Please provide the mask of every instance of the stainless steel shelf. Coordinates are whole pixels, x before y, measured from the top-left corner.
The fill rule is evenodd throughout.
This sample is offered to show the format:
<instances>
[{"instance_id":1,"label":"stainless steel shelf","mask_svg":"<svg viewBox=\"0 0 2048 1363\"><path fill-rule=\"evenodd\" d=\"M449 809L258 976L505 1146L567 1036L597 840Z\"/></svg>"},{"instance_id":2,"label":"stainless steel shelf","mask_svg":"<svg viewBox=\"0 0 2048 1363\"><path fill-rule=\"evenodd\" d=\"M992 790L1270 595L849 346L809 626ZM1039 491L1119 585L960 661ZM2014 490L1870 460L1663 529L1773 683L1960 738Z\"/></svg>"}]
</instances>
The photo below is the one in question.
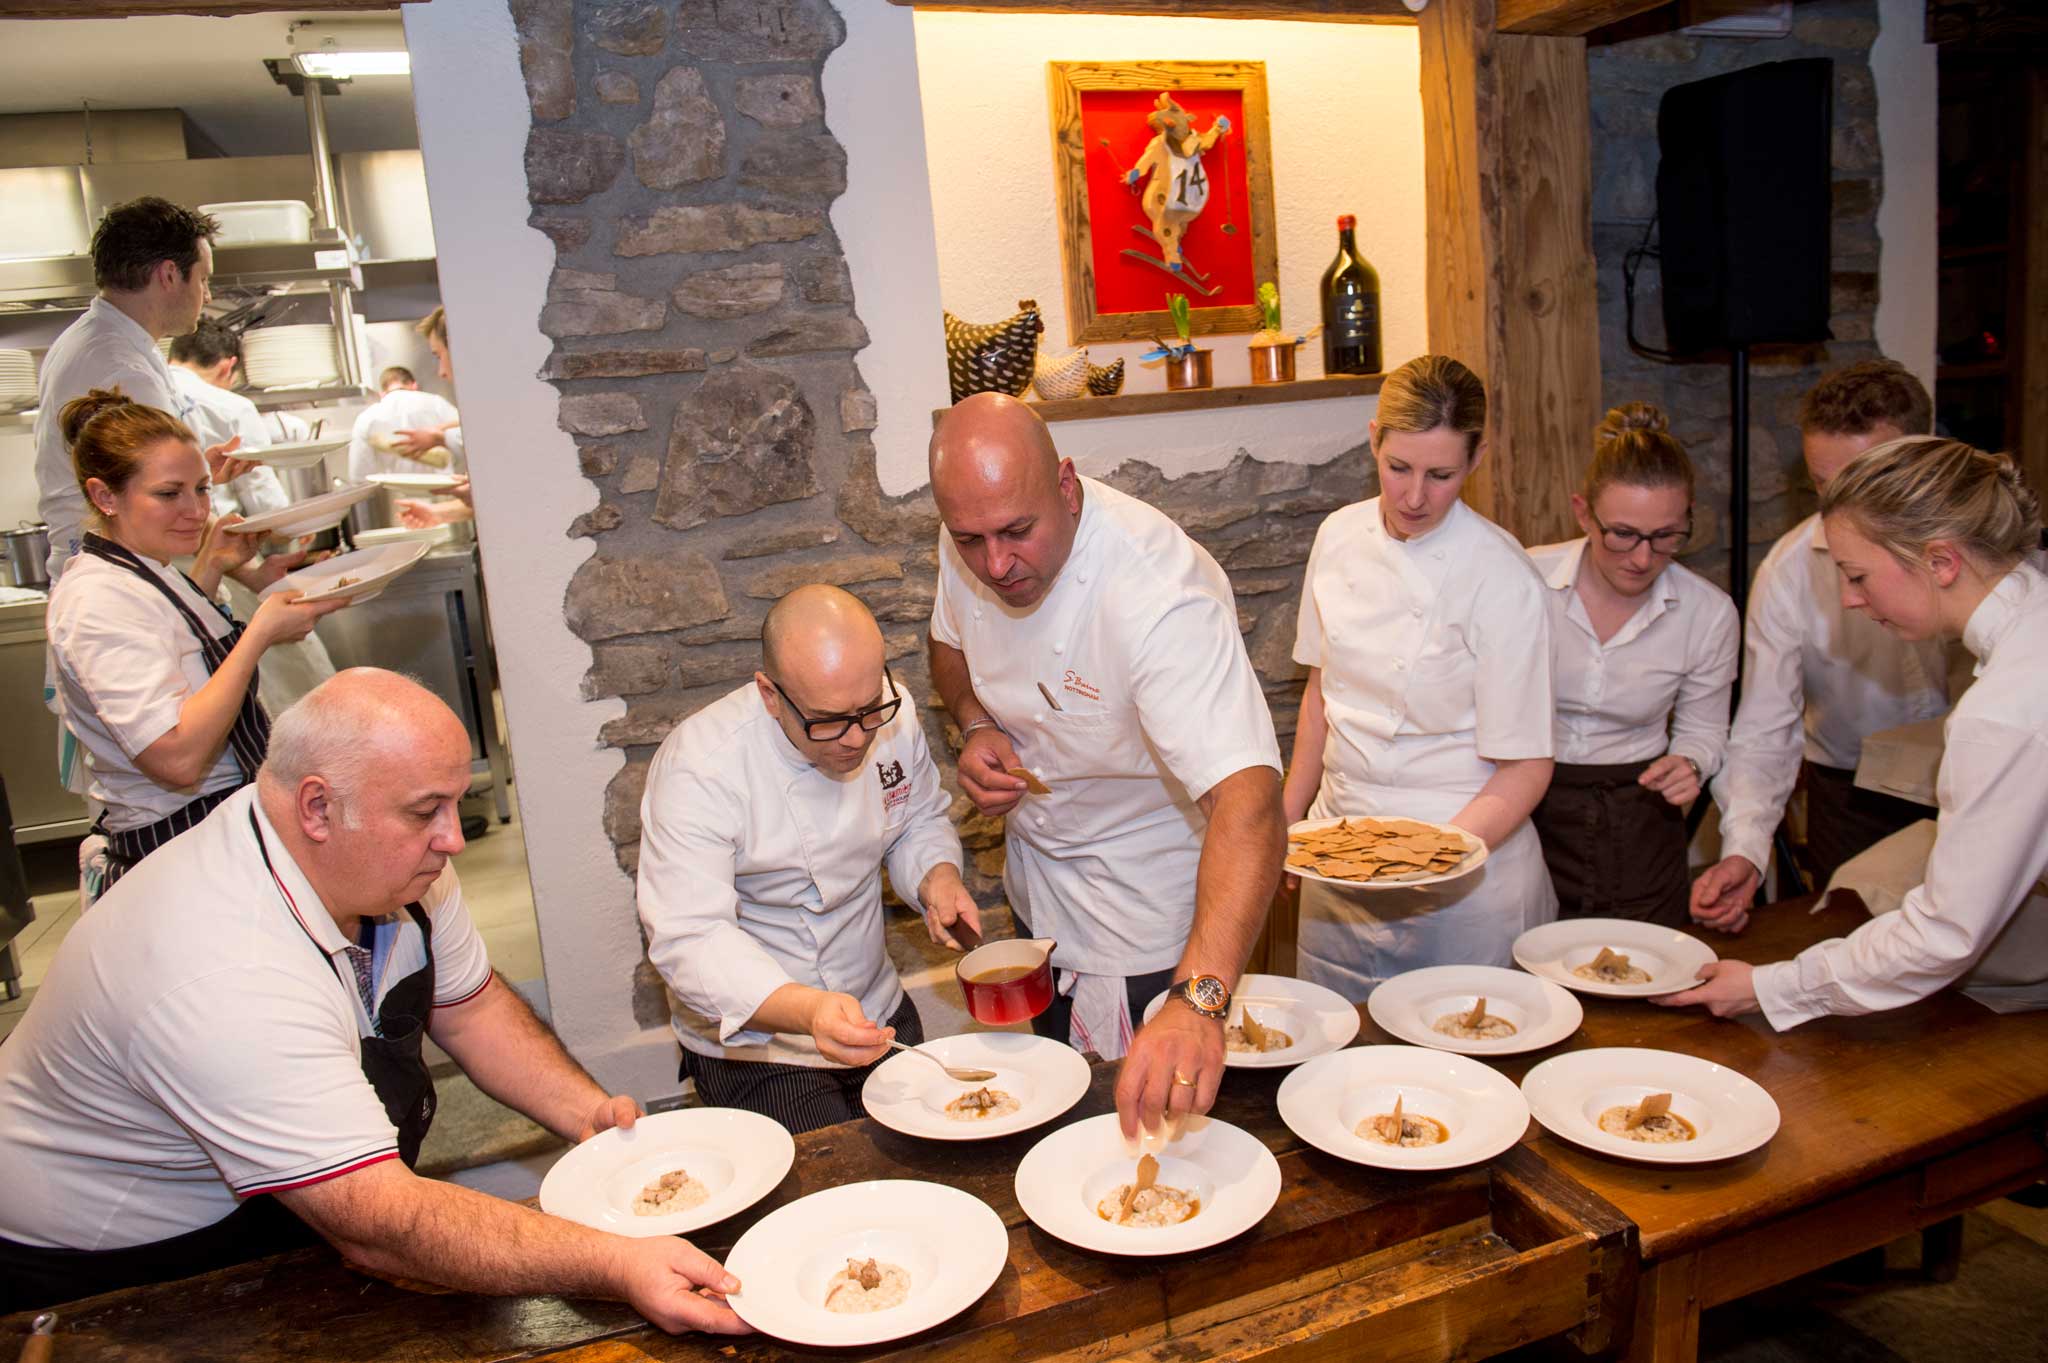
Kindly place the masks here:
<instances>
[{"instance_id":1,"label":"stainless steel shelf","mask_svg":"<svg viewBox=\"0 0 2048 1363\"><path fill-rule=\"evenodd\" d=\"M341 242L340 241L223 246L215 250L214 290L323 287L336 282L361 288L361 272ZM17 311L27 308L50 311L79 310L88 305L96 290L90 257L79 255L0 261L0 308Z\"/></svg>"},{"instance_id":2,"label":"stainless steel shelf","mask_svg":"<svg viewBox=\"0 0 2048 1363\"><path fill-rule=\"evenodd\" d=\"M289 407L358 399L374 399L378 394L367 386L336 384L319 387L271 390L253 389L238 390L242 396L249 398L259 410L266 411ZM20 411L0 411L0 431L33 429L38 412L32 408Z\"/></svg>"}]
</instances>

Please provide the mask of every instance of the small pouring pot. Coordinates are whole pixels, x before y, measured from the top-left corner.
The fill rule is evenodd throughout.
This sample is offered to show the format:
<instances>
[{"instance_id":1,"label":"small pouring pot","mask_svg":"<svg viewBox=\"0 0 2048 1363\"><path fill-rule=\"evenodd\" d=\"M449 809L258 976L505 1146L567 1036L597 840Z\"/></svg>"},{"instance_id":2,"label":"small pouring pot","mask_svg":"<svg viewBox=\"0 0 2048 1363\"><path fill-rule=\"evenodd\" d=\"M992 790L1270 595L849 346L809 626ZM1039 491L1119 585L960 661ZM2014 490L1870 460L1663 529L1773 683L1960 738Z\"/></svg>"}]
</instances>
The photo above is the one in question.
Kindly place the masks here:
<instances>
[{"instance_id":1,"label":"small pouring pot","mask_svg":"<svg viewBox=\"0 0 2048 1363\"><path fill-rule=\"evenodd\" d=\"M969 1014L984 1025L1001 1026L1037 1017L1051 1005L1054 997L1053 970L1049 959L1057 943L1052 939L1016 939L988 943L964 955L955 965ZM985 977L1021 969L1026 972L1013 978L993 982Z\"/></svg>"},{"instance_id":2,"label":"small pouring pot","mask_svg":"<svg viewBox=\"0 0 2048 1363\"><path fill-rule=\"evenodd\" d=\"M1296 377L1296 343L1290 341L1284 344L1250 346L1248 350L1251 382L1256 385L1294 382Z\"/></svg>"},{"instance_id":3,"label":"small pouring pot","mask_svg":"<svg viewBox=\"0 0 2048 1363\"><path fill-rule=\"evenodd\" d=\"M1206 389L1213 386L1213 351L1206 348L1197 348L1186 352L1170 355L1164 362L1168 390Z\"/></svg>"}]
</instances>

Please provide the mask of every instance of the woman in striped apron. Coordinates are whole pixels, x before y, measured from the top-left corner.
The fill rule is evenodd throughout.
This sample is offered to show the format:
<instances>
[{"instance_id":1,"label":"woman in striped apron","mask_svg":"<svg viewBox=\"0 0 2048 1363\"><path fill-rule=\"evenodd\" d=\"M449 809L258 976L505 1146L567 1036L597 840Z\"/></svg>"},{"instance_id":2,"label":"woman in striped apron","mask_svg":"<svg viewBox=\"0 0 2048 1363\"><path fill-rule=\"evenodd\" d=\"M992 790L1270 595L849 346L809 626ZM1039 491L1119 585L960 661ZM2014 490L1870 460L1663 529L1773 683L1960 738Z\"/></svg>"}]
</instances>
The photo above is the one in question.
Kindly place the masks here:
<instances>
[{"instance_id":1,"label":"woman in striped apron","mask_svg":"<svg viewBox=\"0 0 2048 1363\"><path fill-rule=\"evenodd\" d=\"M66 405L61 418L77 478L97 522L51 593L47 624L64 718L87 752L94 796L105 808L95 828L109 839L108 867L97 889L102 893L151 851L192 826L254 776L267 748L269 720L257 697L257 660L275 643L305 638L318 618L346 602L299 603L295 592L274 593L262 602L246 627L213 600L222 576L252 557L256 537L208 533L208 470L190 429L165 412L129 401L117 390L96 390ZM190 577L171 561L195 555ZM297 560L276 559L279 576Z\"/></svg>"}]
</instances>

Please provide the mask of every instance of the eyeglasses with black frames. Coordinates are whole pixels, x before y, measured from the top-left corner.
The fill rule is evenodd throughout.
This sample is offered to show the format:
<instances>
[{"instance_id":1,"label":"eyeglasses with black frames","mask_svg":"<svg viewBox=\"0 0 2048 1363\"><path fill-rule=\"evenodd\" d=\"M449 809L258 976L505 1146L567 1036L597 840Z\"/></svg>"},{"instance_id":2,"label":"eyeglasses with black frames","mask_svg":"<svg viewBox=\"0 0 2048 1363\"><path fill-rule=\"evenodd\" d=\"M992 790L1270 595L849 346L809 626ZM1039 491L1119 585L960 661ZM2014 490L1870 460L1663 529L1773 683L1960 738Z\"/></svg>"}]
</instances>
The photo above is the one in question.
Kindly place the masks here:
<instances>
[{"instance_id":1,"label":"eyeglasses with black frames","mask_svg":"<svg viewBox=\"0 0 2048 1363\"><path fill-rule=\"evenodd\" d=\"M885 682L890 697L879 704L851 714L813 717L805 714L778 681L770 679L777 693L801 722L806 737L813 742L829 742L841 738L856 724L865 732L872 732L888 724L900 709L902 698L889 669L885 665Z\"/></svg>"},{"instance_id":2,"label":"eyeglasses with black frames","mask_svg":"<svg viewBox=\"0 0 2048 1363\"><path fill-rule=\"evenodd\" d=\"M1668 557L1676 555L1693 536L1693 519L1690 511L1684 528L1645 532L1627 527L1608 527L1588 508L1587 515L1601 532L1603 543L1608 550L1622 554L1631 552L1640 544L1647 541L1655 554Z\"/></svg>"}]
</instances>

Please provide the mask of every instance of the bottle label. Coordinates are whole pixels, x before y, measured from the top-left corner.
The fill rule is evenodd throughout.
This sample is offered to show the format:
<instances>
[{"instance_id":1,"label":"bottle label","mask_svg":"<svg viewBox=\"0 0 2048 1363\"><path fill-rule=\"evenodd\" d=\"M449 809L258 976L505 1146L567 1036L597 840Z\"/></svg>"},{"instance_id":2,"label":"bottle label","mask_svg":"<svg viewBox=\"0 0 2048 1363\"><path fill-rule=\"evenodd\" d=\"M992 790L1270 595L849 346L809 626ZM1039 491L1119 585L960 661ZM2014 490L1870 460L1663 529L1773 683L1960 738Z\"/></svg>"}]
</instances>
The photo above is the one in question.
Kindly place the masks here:
<instances>
[{"instance_id":1,"label":"bottle label","mask_svg":"<svg viewBox=\"0 0 2048 1363\"><path fill-rule=\"evenodd\" d=\"M1378 326L1378 300L1376 296L1354 295L1335 298L1328 330L1334 343L1341 347L1369 345L1376 337Z\"/></svg>"}]
</instances>

